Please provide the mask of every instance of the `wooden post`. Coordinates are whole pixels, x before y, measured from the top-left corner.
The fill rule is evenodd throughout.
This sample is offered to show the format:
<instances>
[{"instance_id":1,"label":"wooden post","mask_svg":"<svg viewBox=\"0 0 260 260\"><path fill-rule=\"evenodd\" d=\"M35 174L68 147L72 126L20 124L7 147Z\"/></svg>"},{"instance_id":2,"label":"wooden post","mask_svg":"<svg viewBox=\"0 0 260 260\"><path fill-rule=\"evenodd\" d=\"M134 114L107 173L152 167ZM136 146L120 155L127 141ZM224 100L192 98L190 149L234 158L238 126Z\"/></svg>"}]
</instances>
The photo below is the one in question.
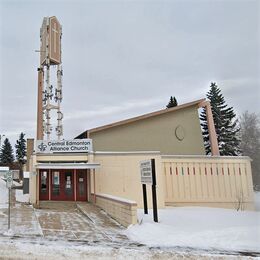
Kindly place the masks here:
<instances>
[{"instance_id":1,"label":"wooden post","mask_svg":"<svg viewBox=\"0 0 260 260\"><path fill-rule=\"evenodd\" d=\"M212 156L218 156L220 155L219 150L217 138L215 127L214 123L213 116L210 103L209 101L204 101L198 105L200 106L198 107L205 107L206 111L207 121L209 135L209 139L211 148L211 152Z\"/></svg>"},{"instance_id":2,"label":"wooden post","mask_svg":"<svg viewBox=\"0 0 260 260\"><path fill-rule=\"evenodd\" d=\"M157 203L156 186L156 178L155 163L155 159L150 160L152 161L152 177L153 181L152 186L152 192L153 208L153 212L154 222L158 222L158 218Z\"/></svg>"},{"instance_id":3,"label":"wooden post","mask_svg":"<svg viewBox=\"0 0 260 260\"><path fill-rule=\"evenodd\" d=\"M143 197L144 209L144 214L148 214L147 199L147 195L146 184L142 184L143 193Z\"/></svg>"}]
</instances>

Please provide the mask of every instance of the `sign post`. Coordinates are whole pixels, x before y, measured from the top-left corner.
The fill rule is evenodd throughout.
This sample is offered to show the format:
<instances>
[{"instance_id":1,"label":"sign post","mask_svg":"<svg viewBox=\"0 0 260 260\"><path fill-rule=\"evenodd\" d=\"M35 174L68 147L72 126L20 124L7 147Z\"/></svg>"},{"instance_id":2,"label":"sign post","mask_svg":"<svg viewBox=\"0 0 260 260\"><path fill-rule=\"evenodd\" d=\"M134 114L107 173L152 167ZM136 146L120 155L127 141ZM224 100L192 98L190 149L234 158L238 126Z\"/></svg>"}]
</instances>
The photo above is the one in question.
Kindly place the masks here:
<instances>
[{"instance_id":1,"label":"sign post","mask_svg":"<svg viewBox=\"0 0 260 260\"><path fill-rule=\"evenodd\" d=\"M154 222L158 222L157 202L156 187L156 178L155 163L155 159L150 159L152 160L148 160L142 161L140 162L141 180L143 192L144 212L144 214L148 214L147 199L146 183L152 185L152 192L153 210Z\"/></svg>"},{"instance_id":2,"label":"sign post","mask_svg":"<svg viewBox=\"0 0 260 260\"><path fill-rule=\"evenodd\" d=\"M144 209L144 214L148 214L147 198L146 184L142 184L143 193L143 197Z\"/></svg>"},{"instance_id":3,"label":"sign post","mask_svg":"<svg viewBox=\"0 0 260 260\"><path fill-rule=\"evenodd\" d=\"M157 203L156 186L156 180L155 163L155 159L151 159L152 167L152 181L153 179L152 186L152 194L153 206L153 210L154 222L158 222L158 216Z\"/></svg>"},{"instance_id":4,"label":"sign post","mask_svg":"<svg viewBox=\"0 0 260 260\"><path fill-rule=\"evenodd\" d=\"M10 228L10 210L11 206L10 208L11 204L11 189L13 182L13 172L11 171L7 171L6 174L6 187L8 188L9 194L9 199L8 214L8 231Z\"/></svg>"}]
</instances>

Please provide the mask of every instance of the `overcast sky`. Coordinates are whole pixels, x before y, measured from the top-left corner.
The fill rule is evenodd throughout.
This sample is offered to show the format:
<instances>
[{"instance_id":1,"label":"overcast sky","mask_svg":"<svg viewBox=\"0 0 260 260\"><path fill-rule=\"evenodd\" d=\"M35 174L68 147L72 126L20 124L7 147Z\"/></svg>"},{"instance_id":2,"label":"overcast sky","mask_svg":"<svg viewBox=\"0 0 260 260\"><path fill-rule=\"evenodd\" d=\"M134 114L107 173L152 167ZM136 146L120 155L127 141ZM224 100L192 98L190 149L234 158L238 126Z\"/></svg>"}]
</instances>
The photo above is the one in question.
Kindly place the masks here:
<instances>
[{"instance_id":1,"label":"overcast sky","mask_svg":"<svg viewBox=\"0 0 260 260\"><path fill-rule=\"evenodd\" d=\"M22 1L0 0L0 134L4 134L12 140L17 139L20 132L25 132L27 138L36 136L37 68L39 64L39 53L34 52L40 47L39 33L43 17L55 15L63 26L62 48L63 56L63 94L62 111L64 115L64 138L70 139L87 129L119 120L165 108L170 96L176 96L179 104L203 98L209 89L210 82L215 81L221 89L229 106L233 106L238 115L247 109L251 112L260 112L260 44L260 1L197 1L193 0L187 1L74 1Z\"/></svg>"}]
</instances>

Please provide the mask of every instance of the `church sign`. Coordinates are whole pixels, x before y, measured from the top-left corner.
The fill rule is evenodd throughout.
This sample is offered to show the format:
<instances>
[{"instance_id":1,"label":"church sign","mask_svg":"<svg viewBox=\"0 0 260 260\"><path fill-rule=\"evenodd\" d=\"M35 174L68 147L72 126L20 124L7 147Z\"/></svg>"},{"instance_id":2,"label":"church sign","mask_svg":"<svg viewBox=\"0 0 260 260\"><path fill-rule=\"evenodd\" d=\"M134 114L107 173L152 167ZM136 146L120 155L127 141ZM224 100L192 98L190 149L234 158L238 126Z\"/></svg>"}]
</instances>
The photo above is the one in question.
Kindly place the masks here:
<instances>
[{"instance_id":1,"label":"church sign","mask_svg":"<svg viewBox=\"0 0 260 260\"><path fill-rule=\"evenodd\" d=\"M72 140L58 140L60 141L54 140L37 140L36 147L36 153L44 153L48 154L53 153L87 153L92 151L92 139L74 139Z\"/></svg>"}]
</instances>

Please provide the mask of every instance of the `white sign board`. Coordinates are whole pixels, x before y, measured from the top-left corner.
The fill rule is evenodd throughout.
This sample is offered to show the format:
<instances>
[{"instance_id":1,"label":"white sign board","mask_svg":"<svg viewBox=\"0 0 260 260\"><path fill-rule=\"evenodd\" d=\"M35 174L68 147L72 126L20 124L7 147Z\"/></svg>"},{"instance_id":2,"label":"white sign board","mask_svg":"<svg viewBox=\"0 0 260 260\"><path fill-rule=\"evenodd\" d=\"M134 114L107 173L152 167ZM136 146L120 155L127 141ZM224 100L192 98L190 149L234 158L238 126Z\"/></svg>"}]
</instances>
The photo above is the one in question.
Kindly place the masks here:
<instances>
[{"instance_id":1,"label":"white sign board","mask_svg":"<svg viewBox=\"0 0 260 260\"><path fill-rule=\"evenodd\" d=\"M146 161L141 161L140 164L141 179L141 183L144 184L150 184L154 183L152 181L152 164L151 160L144 160Z\"/></svg>"},{"instance_id":2,"label":"white sign board","mask_svg":"<svg viewBox=\"0 0 260 260\"><path fill-rule=\"evenodd\" d=\"M8 171L7 173L6 171L6 186L7 188L11 188L13 183L13 172L12 171Z\"/></svg>"},{"instance_id":3,"label":"white sign board","mask_svg":"<svg viewBox=\"0 0 260 260\"><path fill-rule=\"evenodd\" d=\"M93 150L92 145L92 139L76 139L72 140L62 140L58 141L54 140L50 141L46 140L37 140L36 147L36 153L48 153L46 154L55 153L87 153Z\"/></svg>"},{"instance_id":4,"label":"white sign board","mask_svg":"<svg viewBox=\"0 0 260 260\"><path fill-rule=\"evenodd\" d=\"M9 171L9 167L0 167L0 172L4 172L4 173L8 171Z\"/></svg>"}]
</instances>

